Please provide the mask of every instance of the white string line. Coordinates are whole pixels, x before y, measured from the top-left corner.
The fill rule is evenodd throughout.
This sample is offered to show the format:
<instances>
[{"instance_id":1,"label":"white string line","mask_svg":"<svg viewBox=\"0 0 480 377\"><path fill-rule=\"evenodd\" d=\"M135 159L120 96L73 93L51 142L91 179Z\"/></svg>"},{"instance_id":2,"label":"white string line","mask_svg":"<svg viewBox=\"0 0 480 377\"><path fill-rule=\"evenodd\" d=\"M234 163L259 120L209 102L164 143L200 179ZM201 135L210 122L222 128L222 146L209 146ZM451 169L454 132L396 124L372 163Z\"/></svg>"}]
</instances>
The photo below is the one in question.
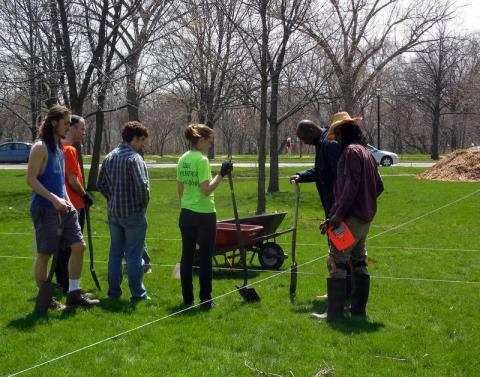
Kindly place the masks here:
<instances>
[{"instance_id":1,"label":"white string line","mask_svg":"<svg viewBox=\"0 0 480 377\"><path fill-rule=\"evenodd\" d=\"M62 359L71 355L105 342L127 334L129 333L158 322L199 306L200 304L184 309L138 326L134 328L121 333L80 348L65 354L28 368L10 375L8 377L12 377L58 360ZM480 189L472 193L465 196L426 214L399 225L391 228L370 238L374 238L404 226L435 212L454 204L475 194L480 191ZM289 270L284 270L277 274L274 274L265 278L246 285L249 287L291 271ZM298 268L317 261L329 255L327 254L299 265L296 267ZM236 289L211 299L208 301L213 301L231 294L237 291Z\"/></svg>"},{"instance_id":2,"label":"white string line","mask_svg":"<svg viewBox=\"0 0 480 377\"><path fill-rule=\"evenodd\" d=\"M452 205L464 200L471 196L472 196L480 192L480 189L479 189L463 197L456 200L436 209L426 213L422 215L403 223L388 229L371 237L367 238L370 240L380 236L388 232L392 231L409 224L425 217L441 210Z\"/></svg>"},{"instance_id":3,"label":"white string line","mask_svg":"<svg viewBox=\"0 0 480 377\"><path fill-rule=\"evenodd\" d=\"M368 249L393 249L416 250L430 250L468 252L480 252L480 249L464 249L448 248L426 247L417 247L395 246L368 245ZM163 241L174 242L180 242L182 239L173 238L147 237L144 239L149 240ZM33 236L33 233L0 232L0 235L12 235ZM325 246L325 243L298 243L297 241L296 246ZM92 235L92 238L105 239L109 239L109 236L97 235ZM277 244L282 245L291 245L291 242L276 242ZM370 240L378 235L376 235L368 239ZM392 230L397 228L395 227L386 231ZM0 256L1 258L6 256Z\"/></svg>"},{"instance_id":4,"label":"white string line","mask_svg":"<svg viewBox=\"0 0 480 377\"><path fill-rule=\"evenodd\" d=\"M197 304L167 315L148 322L110 337L101 340L54 358L15 373L8 375L8 377L12 377L62 359L74 354L106 342L128 334L132 332L143 328L187 311L198 307L202 304ZM245 287L249 287L253 286L277 276L290 272L290 269L279 272L281 273L275 274L249 284ZM215 297L205 302L210 302L224 297L238 291L238 289L235 289ZM297 266L299 267L307 265L327 256L328 254L324 255Z\"/></svg>"},{"instance_id":5,"label":"white string line","mask_svg":"<svg viewBox=\"0 0 480 377\"><path fill-rule=\"evenodd\" d=\"M480 281L475 281L455 280L437 279L423 278L419 278L399 277L379 276L375 275L371 275L371 278L378 279L398 280L413 281L420 281L433 282L452 283L473 284L480 284Z\"/></svg>"},{"instance_id":6,"label":"white string line","mask_svg":"<svg viewBox=\"0 0 480 377\"><path fill-rule=\"evenodd\" d=\"M387 277L383 276L369 275L373 278L382 279L402 280L419 281L436 282L455 283L476 284L480 284L480 281L449 280L443 279L420 278L402 277ZM256 273L254 272L277 274L281 274L290 271L290 269L282 270L272 270L260 269L248 268L247 271ZM243 271L243 268L212 266L214 270L222 271L235 272L239 272ZM325 274L322 272L311 272L297 271L297 275L314 276L322 276ZM151 266L163 268L171 268L177 266L174 264L160 264L150 263ZM32 259L28 257L0 256L0 258ZM98 263L107 264L109 261L95 261ZM198 269L201 267L193 266L194 269ZM89 261L85 260L84 261L85 264L89 263Z\"/></svg>"}]
</instances>

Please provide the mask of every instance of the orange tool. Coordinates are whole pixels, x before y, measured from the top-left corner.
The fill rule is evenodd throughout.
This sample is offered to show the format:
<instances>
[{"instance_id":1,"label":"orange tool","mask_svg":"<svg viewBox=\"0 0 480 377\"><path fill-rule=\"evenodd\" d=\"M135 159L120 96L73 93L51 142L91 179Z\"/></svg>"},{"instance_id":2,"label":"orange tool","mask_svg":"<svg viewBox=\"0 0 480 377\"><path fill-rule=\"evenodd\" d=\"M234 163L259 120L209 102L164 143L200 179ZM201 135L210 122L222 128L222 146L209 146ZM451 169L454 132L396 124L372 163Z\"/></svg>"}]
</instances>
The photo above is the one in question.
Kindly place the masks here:
<instances>
[{"instance_id":1,"label":"orange tool","mask_svg":"<svg viewBox=\"0 0 480 377\"><path fill-rule=\"evenodd\" d=\"M355 244L355 238L345 222L342 221L339 226L335 228L332 226L328 226L327 233L329 238L335 248L340 251L344 251L349 248Z\"/></svg>"}]
</instances>

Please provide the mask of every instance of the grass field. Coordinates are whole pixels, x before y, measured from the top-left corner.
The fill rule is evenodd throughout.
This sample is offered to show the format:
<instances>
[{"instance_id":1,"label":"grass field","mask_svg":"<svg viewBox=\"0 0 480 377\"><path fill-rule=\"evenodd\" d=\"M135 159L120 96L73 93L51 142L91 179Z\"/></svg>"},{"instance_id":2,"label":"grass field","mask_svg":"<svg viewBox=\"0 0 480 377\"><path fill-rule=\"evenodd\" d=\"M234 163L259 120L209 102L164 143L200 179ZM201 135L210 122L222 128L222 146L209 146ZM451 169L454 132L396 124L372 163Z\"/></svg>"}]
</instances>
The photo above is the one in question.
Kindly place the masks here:
<instances>
[{"instance_id":1,"label":"grass field","mask_svg":"<svg viewBox=\"0 0 480 377\"><path fill-rule=\"evenodd\" d=\"M124 280L124 300L117 304L106 299L106 263L109 243L104 200L97 194L92 213L97 272L104 291L96 292L87 268L83 273L82 286L96 294L102 301L101 306L88 311L80 310L51 313L47 319L39 319L31 314L36 292L31 274L33 239L29 208L29 191L25 183L25 171L0 171L0 377L34 368L19 375L36 376L259 376L244 364L254 365L259 370L283 376L313 376L323 368L335 368L334 376L478 376L480 365L480 220L480 184L422 181L411 175L422 169L394 168L381 169L386 189L379 202L379 210L370 232L369 255L375 262L370 267L372 281L367 320L348 319L333 323L317 322L310 319L310 312L324 310L325 304L314 297L325 292L325 269L326 240L317 230L323 213L313 184L302 184L298 240L299 280L295 302L289 300L289 274L251 271L250 278L263 301L256 304L245 304L233 287L242 280L237 271L215 271L213 291L218 306L209 312L195 309L179 314L181 299L179 282L170 278L172 267L179 259L178 205L173 169L151 169L152 199L147 215L149 220L148 245L154 264L152 273L144 278L151 301L133 305L128 301L128 286ZM241 215L254 213L256 205L256 180L253 169L236 169L236 194ZM293 190L284 178L279 193L268 196L268 211L290 211L282 227L289 227L292 221ZM225 181L216 192L218 219L233 217L228 188ZM290 237L286 236L276 240L290 253ZM296 169L281 169L281 176L289 176ZM281 269L290 267L290 258ZM255 259L252 268L260 268Z\"/></svg>"}]
</instances>

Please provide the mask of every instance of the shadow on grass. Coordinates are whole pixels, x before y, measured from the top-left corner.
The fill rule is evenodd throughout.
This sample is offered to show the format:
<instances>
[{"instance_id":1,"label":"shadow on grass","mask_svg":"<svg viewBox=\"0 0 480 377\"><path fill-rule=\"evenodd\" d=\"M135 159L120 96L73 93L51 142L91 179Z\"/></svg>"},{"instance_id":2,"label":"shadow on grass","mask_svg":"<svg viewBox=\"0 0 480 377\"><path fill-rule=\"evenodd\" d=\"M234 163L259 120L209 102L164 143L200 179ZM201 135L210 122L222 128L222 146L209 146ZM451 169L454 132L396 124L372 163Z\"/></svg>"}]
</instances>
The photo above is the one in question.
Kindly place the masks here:
<instances>
[{"instance_id":1,"label":"shadow on grass","mask_svg":"<svg viewBox=\"0 0 480 377\"><path fill-rule=\"evenodd\" d=\"M175 305L167 308L167 312L170 314L178 313L179 316L193 316L205 311L205 309L203 309L197 306L198 307L191 307L187 306L182 303L181 304Z\"/></svg>"},{"instance_id":2,"label":"shadow on grass","mask_svg":"<svg viewBox=\"0 0 480 377\"><path fill-rule=\"evenodd\" d=\"M290 298L295 304L293 311L300 314L309 314L313 312L320 313L322 313L326 311L327 307L327 303L326 299L324 300L316 300L305 302L297 302L295 303L295 299Z\"/></svg>"},{"instance_id":3,"label":"shadow on grass","mask_svg":"<svg viewBox=\"0 0 480 377\"><path fill-rule=\"evenodd\" d=\"M376 332L377 331L384 327L383 323L375 322L370 322L367 318L359 317L345 317L345 318L326 322L333 329L337 331L341 332L345 334L355 334Z\"/></svg>"},{"instance_id":4,"label":"shadow on grass","mask_svg":"<svg viewBox=\"0 0 480 377\"><path fill-rule=\"evenodd\" d=\"M60 312L60 315L49 315L48 313L45 315L40 315L34 312L32 312L22 317L12 320L7 324L6 328L13 328L20 331L28 331L35 327L35 326L49 324L53 320L64 320L69 318L76 314L76 308L68 308Z\"/></svg>"},{"instance_id":5,"label":"shadow on grass","mask_svg":"<svg viewBox=\"0 0 480 377\"><path fill-rule=\"evenodd\" d=\"M243 271L236 268L235 270L230 270L229 271L228 266L218 266L226 269L224 270L215 270L215 268L213 268L213 279L219 280L223 280L224 279L229 280L233 279L235 280L239 280L243 279ZM248 279L251 279L259 276L261 272L252 271L247 272ZM196 275L198 274L198 270L194 270L194 274Z\"/></svg>"},{"instance_id":6,"label":"shadow on grass","mask_svg":"<svg viewBox=\"0 0 480 377\"><path fill-rule=\"evenodd\" d=\"M106 311L117 313L132 313L136 308L136 304L128 300L124 300L111 298L107 298L100 301L99 307Z\"/></svg>"},{"instance_id":7,"label":"shadow on grass","mask_svg":"<svg viewBox=\"0 0 480 377\"><path fill-rule=\"evenodd\" d=\"M325 322L333 329L346 334L353 334L374 332L379 330L385 326L382 323L369 321L368 318L364 317L351 316L346 313L344 318L327 321ZM293 311L300 314L323 313L327 310L327 298L323 300L320 299L302 303L297 303Z\"/></svg>"}]
</instances>

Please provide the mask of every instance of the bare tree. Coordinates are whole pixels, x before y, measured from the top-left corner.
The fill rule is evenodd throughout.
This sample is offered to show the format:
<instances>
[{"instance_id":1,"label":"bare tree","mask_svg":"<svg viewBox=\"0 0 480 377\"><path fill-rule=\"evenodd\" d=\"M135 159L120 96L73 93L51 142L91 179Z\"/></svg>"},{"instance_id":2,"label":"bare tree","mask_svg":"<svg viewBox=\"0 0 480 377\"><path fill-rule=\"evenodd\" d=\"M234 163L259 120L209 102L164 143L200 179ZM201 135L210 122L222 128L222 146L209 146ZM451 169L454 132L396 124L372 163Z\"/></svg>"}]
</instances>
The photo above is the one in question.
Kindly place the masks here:
<instances>
[{"instance_id":1,"label":"bare tree","mask_svg":"<svg viewBox=\"0 0 480 377\"><path fill-rule=\"evenodd\" d=\"M224 110L235 102L238 72L244 60L244 54L241 41L235 31L234 24L230 21L237 19L240 0L226 0L222 3L203 0L190 0L185 2L185 8L191 11L181 17L182 28L168 40L169 52L168 64L172 76L175 77L175 89L172 93L184 95L182 100L191 114L196 116L197 120L213 128ZM213 145L208 157L213 158L214 150Z\"/></svg>"},{"instance_id":2,"label":"bare tree","mask_svg":"<svg viewBox=\"0 0 480 377\"><path fill-rule=\"evenodd\" d=\"M324 52L333 68L336 77L338 81L338 89L343 102L337 107L352 113L358 112L361 99L367 94L376 77L392 60L406 52L412 51L431 39L428 33L434 26L447 19L452 15L452 0L444 0L433 2L426 0L372 0L362 1L340 0L318 1L316 11L312 12L312 17L301 25L301 30L313 39Z\"/></svg>"},{"instance_id":3,"label":"bare tree","mask_svg":"<svg viewBox=\"0 0 480 377\"><path fill-rule=\"evenodd\" d=\"M447 34L446 26L442 25L438 31L438 35L435 42L431 42L428 47L424 52L418 53L407 72L407 77L410 91L413 95L418 104L428 111L431 117L431 157L435 160L439 160L439 140L440 126L442 113L449 107L452 92L456 83L459 78L456 74L459 70L463 54L461 50L461 41Z\"/></svg>"}]
</instances>

